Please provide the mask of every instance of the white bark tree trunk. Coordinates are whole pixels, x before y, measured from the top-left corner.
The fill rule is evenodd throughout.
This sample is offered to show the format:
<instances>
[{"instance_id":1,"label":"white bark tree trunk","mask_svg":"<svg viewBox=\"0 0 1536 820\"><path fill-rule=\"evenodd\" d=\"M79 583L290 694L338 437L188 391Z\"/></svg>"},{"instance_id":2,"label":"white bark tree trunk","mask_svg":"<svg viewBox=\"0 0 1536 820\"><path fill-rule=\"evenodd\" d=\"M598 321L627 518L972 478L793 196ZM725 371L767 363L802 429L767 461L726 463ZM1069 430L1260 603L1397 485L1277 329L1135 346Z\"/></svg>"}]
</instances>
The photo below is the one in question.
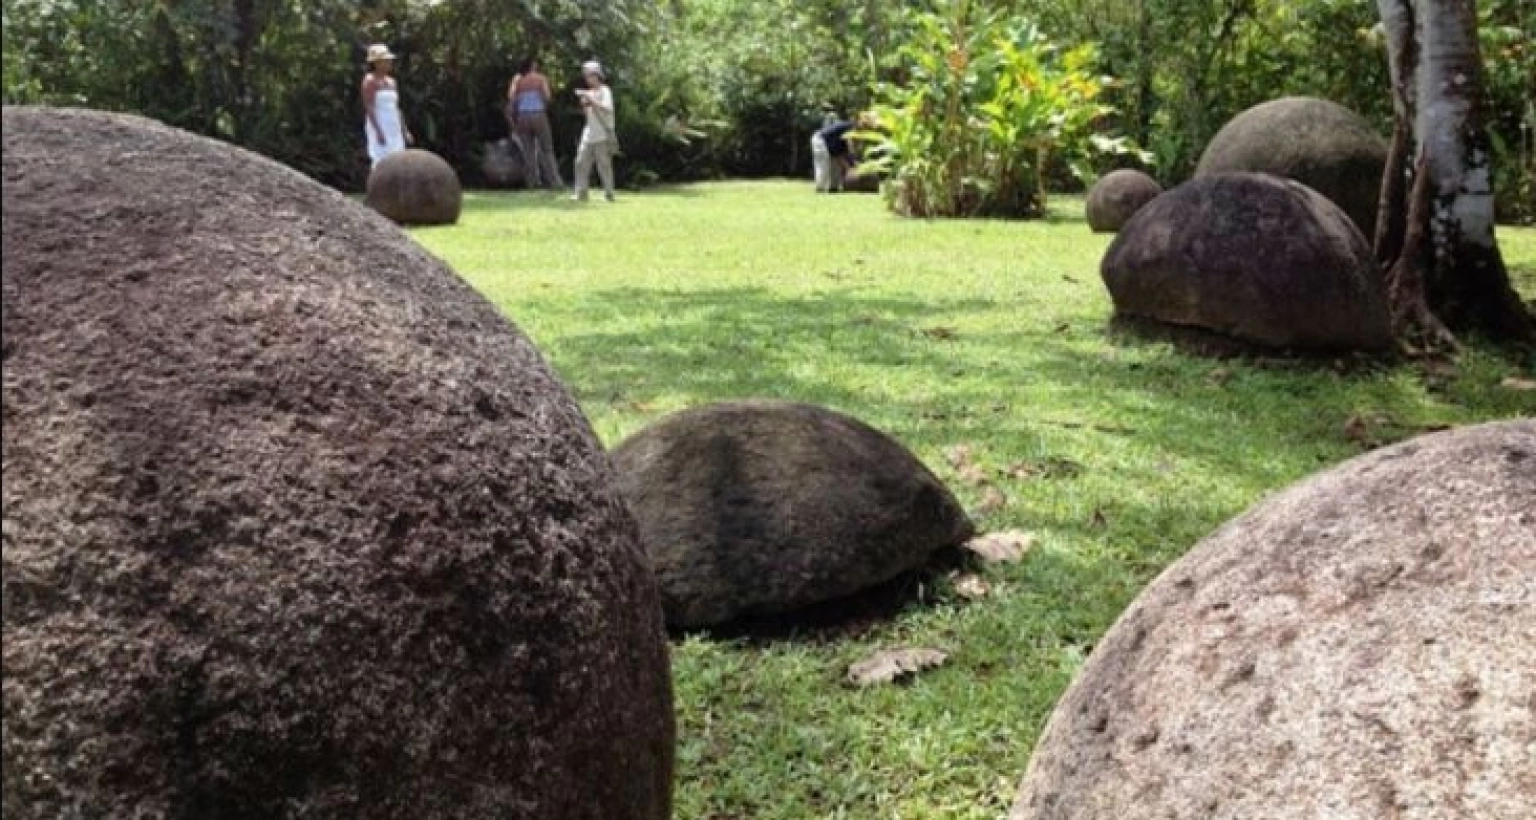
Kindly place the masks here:
<instances>
[{"instance_id":1,"label":"white bark tree trunk","mask_svg":"<svg viewBox=\"0 0 1536 820\"><path fill-rule=\"evenodd\" d=\"M1399 333L1410 344L1455 345L1441 320L1457 328L1479 328L1505 340L1529 342L1536 337L1536 324L1511 286L1495 237L1491 144L1484 124L1482 73L1475 0L1377 0L1387 42L1397 123L1391 160L1383 184L1383 209L1377 228L1377 254L1385 270Z\"/></svg>"}]
</instances>

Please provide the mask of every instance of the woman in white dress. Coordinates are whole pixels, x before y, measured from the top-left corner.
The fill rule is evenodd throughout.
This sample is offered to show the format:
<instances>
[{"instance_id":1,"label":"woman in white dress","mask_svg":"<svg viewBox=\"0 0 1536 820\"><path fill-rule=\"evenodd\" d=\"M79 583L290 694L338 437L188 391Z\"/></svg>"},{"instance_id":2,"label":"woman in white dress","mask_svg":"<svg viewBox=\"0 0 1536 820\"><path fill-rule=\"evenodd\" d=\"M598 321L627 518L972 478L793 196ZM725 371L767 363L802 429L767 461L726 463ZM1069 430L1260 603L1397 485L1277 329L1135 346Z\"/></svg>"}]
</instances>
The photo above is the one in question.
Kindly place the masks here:
<instances>
[{"instance_id":1,"label":"woman in white dress","mask_svg":"<svg viewBox=\"0 0 1536 820\"><path fill-rule=\"evenodd\" d=\"M414 141L400 111L398 86L393 74L394 56L384 44L375 44L368 48L367 61L370 70L363 79L361 91L365 112L364 132L371 164L375 166L386 157L404 149Z\"/></svg>"}]
</instances>

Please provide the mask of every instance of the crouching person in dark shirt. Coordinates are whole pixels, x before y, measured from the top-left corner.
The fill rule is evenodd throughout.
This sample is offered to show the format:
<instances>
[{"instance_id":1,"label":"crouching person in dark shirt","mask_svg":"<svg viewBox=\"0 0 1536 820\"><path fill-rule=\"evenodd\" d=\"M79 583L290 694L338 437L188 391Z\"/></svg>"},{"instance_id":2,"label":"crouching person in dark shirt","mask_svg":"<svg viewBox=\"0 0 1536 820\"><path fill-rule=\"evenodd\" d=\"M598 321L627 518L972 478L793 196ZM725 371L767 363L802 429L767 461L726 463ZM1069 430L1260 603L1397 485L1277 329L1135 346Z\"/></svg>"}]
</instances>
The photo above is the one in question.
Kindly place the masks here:
<instances>
[{"instance_id":1,"label":"crouching person in dark shirt","mask_svg":"<svg viewBox=\"0 0 1536 820\"><path fill-rule=\"evenodd\" d=\"M821 193L842 191L845 172L851 167L853 158L846 135L856 127L853 122L837 121L824 126L810 137L816 192Z\"/></svg>"}]
</instances>

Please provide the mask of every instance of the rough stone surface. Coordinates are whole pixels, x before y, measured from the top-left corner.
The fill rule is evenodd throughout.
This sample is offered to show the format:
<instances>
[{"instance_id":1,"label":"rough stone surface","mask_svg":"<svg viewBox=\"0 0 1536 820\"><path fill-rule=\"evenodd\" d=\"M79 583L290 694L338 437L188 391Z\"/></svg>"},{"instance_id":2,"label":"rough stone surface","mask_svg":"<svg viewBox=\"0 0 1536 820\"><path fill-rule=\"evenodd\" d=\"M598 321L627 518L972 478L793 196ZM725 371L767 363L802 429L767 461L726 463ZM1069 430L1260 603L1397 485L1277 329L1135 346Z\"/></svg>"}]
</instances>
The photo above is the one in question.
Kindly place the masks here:
<instances>
[{"instance_id":1,"label":"rough stone surface","mask_svg":"<svg viewBox=\"0 0 1536 820\"><path fill-rule=\"evenodd\" d=\"M1393 346L1388 306L1367 242L1343 212L1321 195L1298 183L1265 174L1235 173L1201 177L1162 194L1134 214L1111 243L1100 268L1118 315L1177 326L1200 328L1266 348L1303 351L1386 351Z\"/></svg>"},{"instance_id":2,"label":"rough stone surface","mask_svg":"<svg viewBox=\"0 0 1536 820\"><path fill-rule=\"evenodd\" d=\"M668 624L679 629L719 625L741 616L778 614L859 592L926 563L935 551L960 544L972 533L971 524L947 488L898 442L854 419L816 406L771 401L721 403L672 415L628 438L612 454L621 491L639 520L641 537L658 578Z\"/></svg>"},{"instance_id":3,"label":"rough stone surface","mask_svg":"<svg viewBox=\"0 0 1536 820\"><path fill-rule=\"evenodd\" d=\"M481 166L482 173L489 184L498 187L512 187L521 186L526 183L526 158L520 145L516 140L509 138L485 143Z\"/></svg>"},{"instance_id":4,"label":"rough stone surface","mask_svg":"<svg viewBox=\"0 0 1536 820\"><path fill-rule=\"evenodd\" d=\"M844 177L844 191L858 193L879 193L882 182L881 175L873 172L860 174L850 171Z\"/></svg>"},{"instance_id":5,"label":"rough stone surface","mask_svg":"<svg viewBox=\"0 0 1536 820\"><path fill-rule=\"evenodd\" d=\"M1196 169L1196 176L1233 171L1263 172L1294 179L1319 192L1340 206L1367 237L1374 235L1379 193L1389 148L1386 142L1363 117L1336 103L1316 98L1288 97L1263 103L1238 114L1218 131L1204 151Z\"/></svg>"},{"instance_id":6,"label":"rough stone surface","mask_svg":"<svg viewBox=\"0 0 1536 820\"><path fill-rule=\"evenodd\" d=\"M657 592L600 446L574 402L527 340L463 282L381 217L269 160L133 116L7 107L3 115L3 815L9 820L80 818L437 820L667 818L673 735L667 652Z\"/></svg>"},{"instance_id":7,"label":"rough stone surface","mask_svg":"<svg viewBox=\"0 0 1536 820\"><path fill-rule=\"evenodd\" d=\"M1225 525L1151 583L1105 636L1050 718L1022 784L1012 820L1252 820L1447 820L1527 820L1536 801L1536 497L1536 421L1526 419L1431 434L1365 455L1294 485Z\"/></svg>"},{"instance_id":8,"label":"rough stone surface","mask_svg":"<svg viewBox=\"0 0 1536 820\"><path fill-rule=\"evenodd\" d=\"M439 225L457 223L462 205L462 188L456 172L446 161L432 152L421 149L408 149L389 155L371 170L367 183L365 200L366 204L397 223L404 225Z\"/></svg>"},{"instance_id":9,"label":"rough stone surface","mask_svg":"<svg viewBox=\"0 0 1536 820\"><path fill-rule=\"evenodd\" d=\"M1095 232L1116 233L1135 212L1162 193L1163 189L1153 178L1142 172L1128 169L1122 169L1111 172L1100 179L1089 191L1086 201L1086 217L1090 227Z\"/></svg>"}]
</instances>

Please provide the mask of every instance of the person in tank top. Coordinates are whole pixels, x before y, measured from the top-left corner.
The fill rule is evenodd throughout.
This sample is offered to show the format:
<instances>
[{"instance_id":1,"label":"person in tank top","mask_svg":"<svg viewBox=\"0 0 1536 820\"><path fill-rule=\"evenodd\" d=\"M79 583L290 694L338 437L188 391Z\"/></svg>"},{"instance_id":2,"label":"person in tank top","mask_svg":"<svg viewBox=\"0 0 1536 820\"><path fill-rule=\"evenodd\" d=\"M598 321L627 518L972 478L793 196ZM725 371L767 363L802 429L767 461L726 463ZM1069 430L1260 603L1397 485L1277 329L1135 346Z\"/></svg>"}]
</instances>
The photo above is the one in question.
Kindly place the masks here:
<instances>
[{"instance_id":1,"label":"person in tank top","mask_svg":"<svg viewBox=\"0 0 1536 820\"><path fill-rule=\"evenodd\" d=\"M376 44L369 47L367 55L368 72L362 80L361 94L365 111L364 134L371 166L377 166L385 157L402 150L414 142L413 136L405 124L400 108L398 84L393 75L394 56L384 44Z\"/></svg>"},{"instance_id":2,"label":"person in tank top","mask_svg":"<svg viewBox=\"0 0 1536 820\"><path fill-rule=\"evenodd\" d=\"M511 132L523 147L526 179L529 187L562 188L563 184L555 158L548 112L552 95L547 78L542 74L537 59L529 59L524 62L508 87L507 115Z\"/></svg>"}]
</instances>

